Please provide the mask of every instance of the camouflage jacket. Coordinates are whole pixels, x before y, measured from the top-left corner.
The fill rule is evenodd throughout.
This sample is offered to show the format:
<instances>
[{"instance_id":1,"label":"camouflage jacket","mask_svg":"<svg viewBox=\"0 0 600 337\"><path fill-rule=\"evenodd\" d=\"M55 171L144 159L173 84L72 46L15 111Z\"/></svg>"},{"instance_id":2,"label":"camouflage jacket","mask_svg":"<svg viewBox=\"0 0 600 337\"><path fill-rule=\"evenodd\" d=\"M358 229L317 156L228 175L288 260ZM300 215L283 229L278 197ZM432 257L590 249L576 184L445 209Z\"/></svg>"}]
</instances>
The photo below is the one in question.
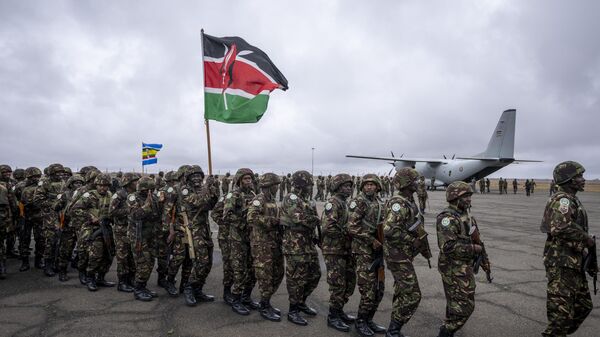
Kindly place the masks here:
<instances>
[{"instance_id":1,"label":"camouflage jacket","mask_svg":"<svg viewBox=\"0 0 600 337\"><path fill-rule=\"evenodd\" d=\"M127 195L128 223L128 235L132 241L130 242L134 242L138 235L138 229L141 233L142 239L146 241L153 241L157 229L161 223L161 213L162 211L159 206L158 198L155 193L151 193L149 200L147 196L142 196L140 193L137 192ZM137 229L139 225L141 228Z\"/></svg>"},{"instance_id":2,"label":"camouflage jacket","mask_svg":"<svg viewBox=\"0 0 600 337\"><path fill-rule=\"evenodd\" d=\"M352 252L351 247L352 239L348 231L349 210L347 202L337 194L327 199L328 200L324 207L324 211L321 219L322 235L322 254L339 255L351 255Z\"/></svg>"},{"instance_id":3,"label":"camouflage jacket","mask_svg":"<svg viewBox=\"0 0 600 337\"><path fill-rule=\"evenodd\" d=\"M226 221L224 221L223 216L224 203L225 197L221 196L218 201L213 208L210 214L211 217L218 227L218 232L217 237L220 242L229 240L229 227Z\"/></svg>"},{"instance_id":4,"label":"camouflage jacket","mask_svg":"<svg viewBox=\"0 0 600 337\"><path fill-rule=\"evenodd\" d=\"M252 228L250 238L251 244L256 245L269 245L281 242L280 225L280 212L274 197L268 198L264 193L259 193L250 203L247 214L247 223Z\"/></svg>"},{"instance_id":5,"label":"camouflage jacket","mask_svg":"<svg viewBox=\"0 0 600 337\"><path fill-rule=\"evenodd\" d=\"M18 214L19 210L17 204L17 199L15 193L15 186L12 182L8 182L0 181L0 185L1 185L3 189L2 196L0 196L0 205L6 208L8 212L7 217L11 220L15 218Z\"/></svg>"},{"instance_id":6,"label":"camouflage jacket","mask_svg":"<svg viewBox=\"0 0 600 337\"><path fill-rule=\"evenodd\" d=\"M541 227L541 231L548 234L548 238L545 244L544 251L544 264L548 267L561 267L573 269L580 269L582 266L583 252L585 247L585 242L589 237L588 217L586 211L576 195L560 190L551 196L546 205Z\"/></svg>"},{"instance_id":7,"label":"camouflage jacket","mask_svg":"<svg viewBox=\"0 0 600 337\"><path fill-rule=\"evenodd\" d=\"M218 200L218 192L213 186L205 185L200 187L196 187L192 185L182 185L180 189L178 197L179 201L180 212L187 214L188 224L194 235L195 240L194 244L213 245L208 215L210 210L214 207ZM183 220L179 223L183 224Z\"/></svg>"},{"instance_id":8,"label":"camouflage jacket","mask_svg":"<svg viewBox=\"0 0 600 337\"><path fill-rule=\"evenodd\" d=\"M348 230L352 238L352 253L370 255L374 253L373 248L373 241L377 239L377 226L383 221L384 211L381 200L376 196L369 198L362 191L357 197L351 200L349 205L350 211Z\"/></svg>"},{"instance_id":9,"label":"camouflage jacket","mask_svg":"<svg viewBox=\"0 0 600 337\"><path fill-rule=\"evenodd\" d=\"M35 196L38 186L39 182L35 183L28 181L23 188L21 193L20 200L24 204L24 209L25 217L29 219L38 218L42 216L40 205L35 202Z\"/></svg>"},{"instance_id":10,"label":"camouflage jacket","mask_svg":"<svg viewBox=\"0 0 600 337\"><path fill-rule=\"evenodd\" d=\"M422 181L419 180L418 182L417 189L417 195L420 197L427 197L426 185L424 180Z\"/></svg>"},{"instance_id":11,"label":"camouflage jacket","mask_svg":"<svg viewBox=\"0 0 600 337\"><path fill-rule=\"evenodd\" d=\"M229 188L231 180L230 178L224 177L221 182L221 190L223 194L225 194L229 192Z\"/></svg>"},{"instance_id":12,"label":"camouflage jacket","mask_svg":"<svg viewBox=\"0 0 600 337\"><path fill-rule=\"evenodd\" d=\"M91 190L83 193L79 199L75 203L72 207L72 212L74 216L80 220L82 225L85 226L94 227L99 226L99 221L104 218L109 218L109 209L112 196L109 190L104 196L99 194L97 190Z\"/></svg>"},{"instance_id":13,"label":"camouflage jacket","mask_svg":"<svg viewBox=\"0 0 600 337\"><path fill-rule=\"evenodd\" d=\"M56 182L54 182L49 179L45 179L40 181L41 184L38 183L37 189L34 195L34 202L38 204L42 212L42 214L46 214L52 216L56 216L56 213L53 207L54 202L57 200L57 196L62 193L65 187L65 183L61 180Z\"/></svg>"},{"instance_id":14,"label":"camouflage jacket","mask_svg":"<svg viewBox=\"0 0 600 337\"><path fill-rule=\"evenodd\" d=\"M393 197L386 203L385 210L385 218L383 226L384 239L384 251L386 258L396 262L405 261L411 261L419 253L415 248L415 244L418 239L416 231L418 226L421 225L422 221L419 210L412 197L408 198L398 195Z\"/></svg>"},{"instance_id":15,"label":"camouflage jacket","mask_svg":"<svg viewBox=\"0 0 600 337\"><path fill-rule=\"evenodd\" d=\"M65 217L69 218L71 223L78 227L85 222L85 219L80 218L81 212L74 212L74 207L86 192L93 190L95 188L85 185L77 189L71 194L71 198L67 202L65 208Z\"/></svg>"},{"instance_id":16,"label":"camouflage jacket","mask_svg":"<svg viewBox=\"0 0 600 337\"><path fill-rule=\"evenodd\" d=\"M250 202L253 200L256 195L253 189L245 191L239 188L235 188L232 192L228 193L225 198L223 212L223 220L229 225L230 233L229 239L244 242L249 242L249 233L250 229L247 225L247 214Z\"/></svg>"},{"instance_id":17,"label":"camouflage jacket","mask_svg":"<svg viewBox=\"0 0 600 337\"><path fill-rule=\"evenodd\" d=\"M128 195L127 191L123 188L119 188L112 196L109 208L109 215L113 220L115 228L123 229L127 229L128 225L129 208L127 204L127 199Z\"/></svg>"},{"instance_id":18,"label":"camouflage jacket","mask_svg":"<svg viewBox=\"0 0 600 337\"><path fill-rule=\"evenodd\" d=\"M438 214L436 222L438 245L440 250L438 264L438 269L443 272L457 268L466 272L466 268L471 266L475 255L470 234L472 224L476 225L475 219L466 212L460 210L451 204L450 206Z\"/></svg>"},{"instance_id":19,"label":"camouflage jacket","mask_svg":"<svg viewBox=\"0 0 600 337\"><path fill-rule=\"evenodd\" d=\"M320 220L315 207L302 197L295 190L284 197L281 208L281 217L280 221L284 230L283 239L283 252L287 255L314 255L318 254L315 245L315 228L318 224Z\"/></svg>"},{"instance_id":20,"label":"camouflage jacket","mask_svg":"<svg viewBox=\"0 0 600 337\"><path fill-rule=\"evenodd\" d=\"M182 236L183 232L179 230L179 227L183 222L180 216L179 206L180 184L174 184L173 186L169 186L159 191L159 201L162 208L161 230L169 230L170 225L173 224L174 229L180 231L176 231L177 235Z\"/></svg>"}]
</instances>

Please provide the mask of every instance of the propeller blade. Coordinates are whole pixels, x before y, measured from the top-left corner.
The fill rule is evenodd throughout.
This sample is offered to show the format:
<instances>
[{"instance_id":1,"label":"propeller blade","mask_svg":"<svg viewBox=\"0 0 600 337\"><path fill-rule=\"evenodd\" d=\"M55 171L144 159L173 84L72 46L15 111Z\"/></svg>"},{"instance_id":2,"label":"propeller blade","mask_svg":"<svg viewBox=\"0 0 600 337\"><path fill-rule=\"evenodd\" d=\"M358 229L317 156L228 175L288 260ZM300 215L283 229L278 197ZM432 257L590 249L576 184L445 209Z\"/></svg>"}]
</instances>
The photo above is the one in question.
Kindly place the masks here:
<instances>
[{"instance_id":1,"label":"propeller blade","mask_svg":"<svg viewBox=\"0 0 600 337\"><path fill-rule=\"evenodd\" d=\"M388 175L389 177L394 169L394 167L391 168L393 169L390 169L389 173L388 171Z\"/></svg>"},{"instance_id":2,"label":"propeller blade","mask_svg":"<svg viewBox=\"0 0 600 337\"><path fill-rule=\"evenodd\" d=\"M389 151L391 152L391 156L394 158L395 157L393 151Z\"/></svg>"},{"instance_id":3,"label":"propeller blade","mask_svg":"<svg viewBox=\"0 0 600 337\"><path fill-rule=\"evenodd\" d=\"M452 159L456 158L455 157L455 154L453 154Z\"/></svg>"},{"instance_id":4,"label":"propeller blade","mask_svg":"<svg viewBox=\"0 0 600 337\"><path fill-rule=\"evenodd\" d=\"M444 157L442 158L447 159L445 155L442 156Z\"/></svg>"},{"instance_id":5,"label":"propeller blade","mask_svg":"<svg viewBox=\"0 0 600 337\"><path fill-rule=\"evenodd\" d=\"M401 159L403 157L404 153L402 153L400 157Z\"/></svg>"}]
</instances>

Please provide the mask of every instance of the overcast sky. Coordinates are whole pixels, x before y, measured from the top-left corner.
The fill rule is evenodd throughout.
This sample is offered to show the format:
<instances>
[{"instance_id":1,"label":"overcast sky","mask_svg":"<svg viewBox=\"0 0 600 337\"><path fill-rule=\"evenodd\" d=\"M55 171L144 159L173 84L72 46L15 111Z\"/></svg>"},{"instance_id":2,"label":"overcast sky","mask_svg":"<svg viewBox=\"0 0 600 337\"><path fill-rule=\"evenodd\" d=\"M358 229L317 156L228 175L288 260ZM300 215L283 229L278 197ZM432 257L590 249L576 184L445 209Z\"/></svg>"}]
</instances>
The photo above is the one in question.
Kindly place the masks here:
<instances>
[{"instance_id":1,"label":"overcast sky","mask_svg":"<svg viewBox=\"0 0 600 337\"><path fill-rule=\"evenodd\" d=\"M150 171L169 170L185 163L199 164L207 171L206 136L203 121L203 80L200 29L213 36L239 36L266 52L289 81L289 90L272 92L267 113L258 124L231 125L211 122L214 171L222 173L245 165L260 172L311 169L311 150L314 146L315 174L343 171L387 173L391 166L385 162L348 159L345 154L389 156L390 151L412 157L470 156L483 151L503 110L517 108L515 158L544 160L541 164L510 165L492 176L550 178L552 169L560 160L579 160L587 169L587 178L600 178L600 26L598 1L259 1L0 1L0 161L15 167L44 166L57 161L74 168L92 164L108 170L140 170L141 142L163 143L158 165L148 167Z\"/></svg>"}]
</instances>

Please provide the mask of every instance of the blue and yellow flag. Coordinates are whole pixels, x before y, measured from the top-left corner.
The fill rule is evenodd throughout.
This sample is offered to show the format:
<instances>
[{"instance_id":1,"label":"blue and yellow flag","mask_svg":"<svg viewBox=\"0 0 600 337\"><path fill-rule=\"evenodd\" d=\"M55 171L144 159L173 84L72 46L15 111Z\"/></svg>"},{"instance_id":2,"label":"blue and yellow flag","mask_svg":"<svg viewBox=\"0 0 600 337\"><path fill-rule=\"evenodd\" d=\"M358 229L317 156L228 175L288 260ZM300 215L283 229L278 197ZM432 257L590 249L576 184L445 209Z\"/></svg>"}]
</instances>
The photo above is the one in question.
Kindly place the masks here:
<instances>
[{"instance_id":1,"label":"blue and yellow flag","mask_svg":"<svg viewBox=\"0 0 600 337\"><path fill-rule=\"evenodd\" d=\"M163 145L161 144L150 144L142 143L142 165L144 165L157 164L157 160L156 155L161 149Z\"/></svg>"}]
</instances>

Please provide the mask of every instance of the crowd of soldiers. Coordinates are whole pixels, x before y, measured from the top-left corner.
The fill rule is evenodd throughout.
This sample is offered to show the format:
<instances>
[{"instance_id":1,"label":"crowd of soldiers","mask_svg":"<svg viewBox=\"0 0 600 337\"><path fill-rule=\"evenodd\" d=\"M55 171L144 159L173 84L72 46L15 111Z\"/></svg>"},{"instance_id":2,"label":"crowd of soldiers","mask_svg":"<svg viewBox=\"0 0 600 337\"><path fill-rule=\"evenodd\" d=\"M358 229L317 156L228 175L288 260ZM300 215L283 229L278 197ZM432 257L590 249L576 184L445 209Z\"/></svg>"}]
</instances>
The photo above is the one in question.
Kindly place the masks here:
<instances>
[{"instance_id":1,"label":"crowd of soldiers","mask_svg":"<svg viewBox=\"0 0 600 337\"><path fill-rule=\"evenodd\" d=\"M490 182L489 178L483 179L477 181L473 180L471 181L473 190L476 190L476 184L478 185L480 194L490 193ZM524 186L527 197L534 193L534 190L536 186L536 182L532 179L525 179ZM508 194L508 180L500 177L498 181L498 190L499 194ZM517 179L513 179L512 184L513 190L513 194L517 194L519 187L519 183ZM553 181L550 185L550 196L555 190L552 189L556 186Z\"/></svg>"},{"instance_id":2,"label":"crowd of soldiers","mask_svg":"<svg viewBox=\"0 0 600 337\"><path fill-rule=\"evenodd\" d=\"M321 278L318 247L324 257L330 294L327 325L337 330L347 332L352 324L362 337L384 332L389 337L403 336L401 329L415 313L422 298L413 262L419 254L429 261L432 257L424 225L427 194L424 178L411 168L401 168L391 179L371 174L356 178L345 173L316 179L316 199L325 201L323 213L319 214L312 198L315 183L311 174L303 170L282 176L272 173L256 174L249 168L240 168L234 176L206 176L198 165L185 165L174 171L154 177L133 173L119 173L115 178L89 165L75 174L61 164L51 164L43 173L36 167L12 171L8 165L0 165L0 280L6 277L6 254L21 258L20 272L29 271L30 241L34 238L34 265L50 277L57 275L61 282L67 281L69 264L78 271L80 283L90 291L116 286L117 291L132 293L135 300L150 301L159 296L146 285L156 264L159 286L174 298L182 294L187 306L214 301L214 296L204 293L203 287L212 268L213 244L209 215L218 226L217 239L223 262L223 299L238 315L248 315L255 309L268 321L281 321L281 310L272 306L271 299L285 277L289 303L287 319L297 325L308 325L305 316L317 316L317 311L306 303ZM544 256L548 277L548 326L544 336L564 336L575 331L592 309L586 278L581 268L592 247L585 210L575 194L583 189L583 166L566 161L555 168L554 176L558 189L546 206L542 229L548 236ZM467 322L474 309L475 275L481 267L491 283L491 266L475 219L470 215L472 187L464 182L454 182L446 188L447 207L436 218L437 241L439 248L438 266L446 297L446 316L437 336L452 336ZM393 309L388 329L372 321L384 294L384 264L394 277ZM344 307L357 286L361 297L356 317L345 312ZM118 284L106 280L106 275L116 257ZM251 294L257 285L260 301L253 300ZM17 234L19 251L15 252ZM176 288L178 272L181 279Z\"/></svg>"}]
</instances>

